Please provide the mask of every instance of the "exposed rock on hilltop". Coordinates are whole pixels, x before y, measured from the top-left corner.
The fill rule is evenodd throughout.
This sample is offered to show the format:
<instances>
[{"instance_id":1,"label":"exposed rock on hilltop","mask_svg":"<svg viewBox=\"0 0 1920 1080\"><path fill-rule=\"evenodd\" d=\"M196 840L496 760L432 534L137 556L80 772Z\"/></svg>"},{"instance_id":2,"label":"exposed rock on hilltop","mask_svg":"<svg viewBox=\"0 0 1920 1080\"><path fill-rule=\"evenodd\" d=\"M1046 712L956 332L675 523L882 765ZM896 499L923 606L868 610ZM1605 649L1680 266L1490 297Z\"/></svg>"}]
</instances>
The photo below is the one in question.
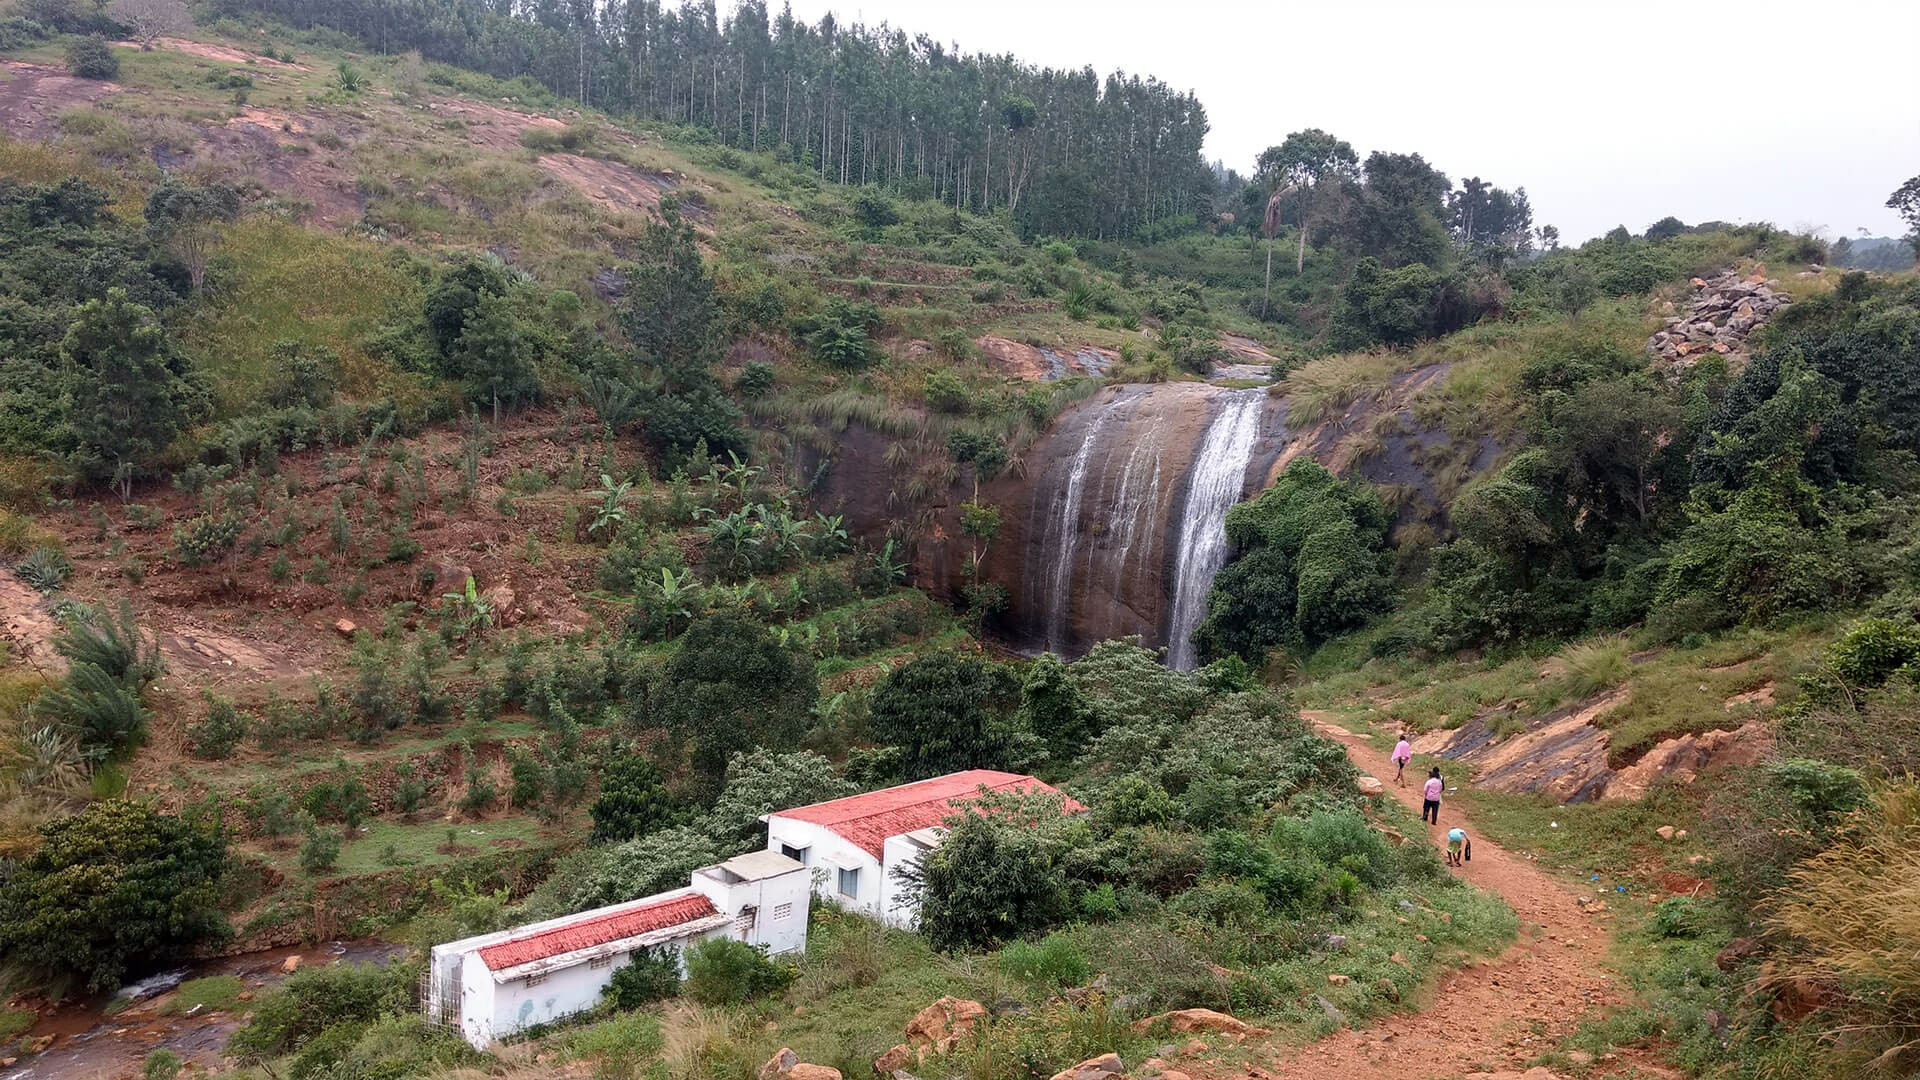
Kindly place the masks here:
<instances>
[{"instance_id":1,"label":"exposed rock on hilltop","mask_svg":"<svg viewBox=\"0 0 1920 1080\"><path fill-rule=\"evenodd\" d=\"M1695 295L1686 314L1666 318L1664 329L1649 337L1648 347L1667 367L1670 377L1676 377L1710 352L1729 357L1729 366L1738 371L1748 359L1743 347L1748 336L1778 310L1791 303L1791 297L1774 290L1777 282L1767 277L1764 265L1756 265L1752 273L1743 276L1736 270L1728 270L1710 279L1692 278Z\"/></svg>"},{"instance_id":2,"label":"exposed rock on hilltop","mask_svg":"<svg viewBox=\"0 0 1920 1080\"><path fill-rule=\"evenodd\" d=\"M1501 714L1496 710L1478 716L1456 729L1431 731L1414 740L1414 750L1472 765L1478 788L1506 793L1540 794L1558 802L1638 800L1659 780L1688 784L1710 769L1755 764L1772 744L1766 724L1753 720L1730 729L1695 732L1660 741L1630 763L1616 767L1611 761L1611 732L1597 723L1603 715L1626 702L1626 692L1617 691L1533 718L1516 734L1501 738Z\"/></svg>"}]
</instances>

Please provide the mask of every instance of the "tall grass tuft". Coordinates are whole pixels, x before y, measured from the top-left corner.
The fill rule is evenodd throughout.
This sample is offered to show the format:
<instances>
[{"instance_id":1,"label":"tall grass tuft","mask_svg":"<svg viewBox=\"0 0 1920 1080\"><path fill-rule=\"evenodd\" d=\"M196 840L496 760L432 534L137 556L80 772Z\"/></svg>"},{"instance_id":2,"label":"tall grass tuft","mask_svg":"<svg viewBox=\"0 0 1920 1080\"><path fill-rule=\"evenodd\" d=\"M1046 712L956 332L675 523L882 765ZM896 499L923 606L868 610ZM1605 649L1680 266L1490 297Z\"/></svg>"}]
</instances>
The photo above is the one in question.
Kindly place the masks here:
<instances>
[{"instance_id":1,"label":"tall grass tuft","mask_svg":"<svg viewBox=\"0 0 1920 1080\"><path fill-rule=\"evenodd\" d=\"M1560 678L1558 687L1564 699L1579 701L1620 685L1631 675L1632 667L1626 642L1617 637L1578 644L1561 651L1559 657L1567 669Z\"/></svg>"},{"instance_id":2,"label":"tall grass tuft","mask_svg":"<svg viewBox=\"0 0 1920 1080\"><path fill-rule=\"evenodd\" d=\"M1856 814L1852 830L1830 848L1804 861L1790 876L1790 884L1771 921L1776 929L1791 935L1800 947L1784 951L1775 964L1773 984L1838 988L1845 996L1828 1009L1832 1050L1843 1058L1828 1075L1912 1076L1920 1066L1920 901L1920 784L1908 780L1880 790L1867 809Z\"/></svg>"}]
</instances>

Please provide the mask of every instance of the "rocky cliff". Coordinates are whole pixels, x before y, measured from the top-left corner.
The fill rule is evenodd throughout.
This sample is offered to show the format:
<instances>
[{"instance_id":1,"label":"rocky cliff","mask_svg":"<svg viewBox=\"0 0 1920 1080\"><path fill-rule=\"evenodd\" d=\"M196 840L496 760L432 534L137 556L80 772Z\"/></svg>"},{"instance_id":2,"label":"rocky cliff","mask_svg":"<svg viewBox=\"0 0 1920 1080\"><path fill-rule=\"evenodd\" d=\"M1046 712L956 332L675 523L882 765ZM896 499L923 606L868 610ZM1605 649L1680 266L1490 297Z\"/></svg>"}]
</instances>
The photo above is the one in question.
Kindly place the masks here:
<instances>
[{"instance_id":1,"label":"rocky cliff","mask_svg":"<svg viewBox=\"0 0 1920 1080\"><path fill-rule=\"evenodd\" d=\"M1302 456L1401 491L1403 515L1437 518L1446 492L1435 471L1445 468L1479 471L1497 461L1501 448L1491 442L1441 454L1447 436L1417 424L1412 402L1445 382L1447 367L1429 364L1395 375L1380 392L1353 401L1315 423L1295 429L1288 424L1288 400L1265 388L1238 389L1191 381L1109 386L1066 411L1007 473L980 486L979 501L1001 510L1001 529L982 557L982 578L1007 590L1009 604L994 624L999 636L1017 649L1077 655L1099 641L1137 635L1150 647L1168 647L1170 661L1182 667L1194 662L1183 642L1204 615L1210 580L1227 556L1223 527L1226 510L1268 486L1288 462ZM960 596L971 543L958 532L958 506L974 494L966 477L924 503L906 499L903 469L884 435L853 425L835 436L835 450L814 496L825 511L842 514L873 544L911 521L913 580L939 596Z\"/></svg>"}]
</instances>

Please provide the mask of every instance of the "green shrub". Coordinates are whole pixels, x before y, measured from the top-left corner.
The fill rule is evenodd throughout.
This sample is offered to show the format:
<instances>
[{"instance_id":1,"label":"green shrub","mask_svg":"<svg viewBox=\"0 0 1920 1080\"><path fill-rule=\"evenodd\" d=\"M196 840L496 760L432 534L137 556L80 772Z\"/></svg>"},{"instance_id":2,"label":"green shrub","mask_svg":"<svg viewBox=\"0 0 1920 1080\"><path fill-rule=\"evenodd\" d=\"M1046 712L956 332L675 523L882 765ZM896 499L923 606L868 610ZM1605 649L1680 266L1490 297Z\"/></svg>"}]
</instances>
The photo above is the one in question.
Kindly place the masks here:
<instances>
[{"instance_id":1,"label":"green shrub","mask_svg":"<svg viewBox=\"0 0 1920 1080\"><path fill-rule=\"evenodd\" d=\"M971 396L959 378L950 371L943 369L936 369L929 372L925 378L923 394L928 406L936 412L959 414L969 411L971 404Z\"/></svg>"},{"instance_id":2,"label":"green shrub","mask_svg":"<svg viewBox=\"0 0 1920 1080\"><path fill-rule=\"evenodd\" d=\"M357 1022L369 1022L385 1014L406 1012L412 1005L412 980L410 974L401 964L385 968L370 964L344 964L302 968L271 992L256 1000L249 1022L234 1034L228 1048L233 1054L256 1059L281 1055L300 1047L329 1028Z\"/></svg>"},{"instance_id":3,"label":"green shrub","mask_svg":"<svg viewBox=\"0 0 1920 1080\"><path fill-rule=\"evenodd\" d=\"M301 868L310 874L319 875L332 870L336 863L342 846L342 838L339 831L322 827L310 818L305 824L298 857Z\"/></svg>"},{"instance_id":4,"label":"green shrub","mask_svg":"<svg viewBox=\"0 0 1920 1080\"><path fill-rule=\"evenodd\" d=\"M186 736L190 752L196 757L211 760L224 759L231 755L234 748L248 733L250 726L245 715L240 712L232 699L216 696L209 692L207 696L208 710L204 717L188 726Z\"/></svg>"},{"instance_id":5,"label":"green shrub","mask_svg":"<svg viewBox=\"0 0 1920 1080\"><path fill-rule=\"evenodd\" d=\"M63 550L57 547L44 545L34 548L15 568L16 574L23 582L44 593L51 593L63 587L72 574L73 566Z\"/></svg>"},{"instance_id":6,"label":"green shrub","mask_svg":"<svg viewBox=\"0 0 1920 1080\"><path fill-rule=\"evenodd\" d=\"M100 80L109 80L117 77L120 70L120 61L118 56L104 39L98 36L78 38L69 45L66 55L68 69L76 77Z\"/></svg>"},{"instance_id":7,"label":"green shrub","mask_svg":"<svg viewBox=\"0 0 1920 1080\"><path fill-rule=\"evenodd\" d=\"M1083 985L1091 975L1091 967L1084 953L1068 938L1055 933L1035 944L1018 940L1005 946L995 959L996 965L1003 973L1036 986L1055 989Z\"/></svg>"},{"instance_id":8,"label":"green shrub","mask_svg":"<svg viewBox=\"0 0 1920 1080\"><path fill-rule=\"evenodd\" d=\"M153 1049L147 1054L142 1063L142 1080L172 1080L182 1069L184 1064L181 1058L173 1051L164 1047Z\"/></svg>"},{"instance_id":9,"label":"green shrub","mask_svg":"<svg viewBox=\"0 0 1920 1080\"><path fill-rule=\"evenodd\" d=\"M221 880L227 868L226 840L207 825L162 813L146 805L119 799L94 801L78 814L54 819L39 827L36 846L0 880L0 953L12 971L56 992L75 981L92 991L120 986L129 974L143 974L182 957L203 941L226 935Z\"/></svg>"},{"instance_id":10,"label":"green shrub","mask_svg":"<svg viewBox=\"0 0 1920 1080\"><path fill-rule=\"evenodd\" d=\"M207 565L229 554L244 528L242 521L234 516L203 515L175 529L172 535L171 557L183 567L198 567Z\"/></svg>"},{"instance_id":11,"label":"green shrub","mask_svg":"<svg viewBox=\"0 0 1920 1080\"><path fill-rule=\"evenodd\" d=\"M675 950L642 948L631 953L628 963L615 971L603 994L603 999L617 1010L628 1011L640 1008L653 1002L675 996L680 989L679 956Z\"/></svg>"},{"instance_id":12,"label":"green shrub","mask_svg":"<svg viewBox=\"0 0 1920 1080\"><path fill-rule=\"evenodd\" d=\"M605 768L599 793L589 810L593 823L592 838L599 841L615 841L633 839L674 823L678 815L674 799L668 791L658 769L651 760L637 754L625 754L616 759Z\"/></svg>"},{"instance_id":13,"label":"green shrub","mask_svg":"<svg viewBox=\"0 0 1920 1080\"><path fill-rule=\"evenodd\" d=\"M709 1005L729 1005L740 1004L783 991L793 980L795 973L791 967L773 962L763 951L744 942L728 938L714 938L694 946L686 953L687 975L684 991L697 1002Z\"/></svg>"},{"instance_id":14,"label":"green shrub","mask_svg":"<svg viewBox=\"0 0 1920 1080\"><path fill-rule=\"evenodd\" d=\"M1920 627L1909 621L1897 621L1885 618L1867 618L1854 625L1828 648L1828 657L1835 671L1850 684L1862 687L1878 687L1904 667L1920 674Z\"/></svg>"}]
</instances>

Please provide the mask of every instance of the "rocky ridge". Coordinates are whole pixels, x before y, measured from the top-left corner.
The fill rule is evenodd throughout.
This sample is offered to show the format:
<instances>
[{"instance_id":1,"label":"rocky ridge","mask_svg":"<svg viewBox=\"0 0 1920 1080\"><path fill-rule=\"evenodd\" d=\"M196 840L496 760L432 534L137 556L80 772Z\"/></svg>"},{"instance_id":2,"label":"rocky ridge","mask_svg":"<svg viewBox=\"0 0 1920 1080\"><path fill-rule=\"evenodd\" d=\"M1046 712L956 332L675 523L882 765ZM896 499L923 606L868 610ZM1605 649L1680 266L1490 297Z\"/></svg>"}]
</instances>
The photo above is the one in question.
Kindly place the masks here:
<instances>
[{"instance_id":1,"label":"rocky ridge","mask_svg":"<svg viewBox=\"0 0 1920 1080\"><path fill-rule=\"evenodd\" d=\"M1767 277L1764 265L1756 265L1751 273L1742 276L1737 269L1729 269L1709 279L1691 278L1695 294L1685 314L1667 316L1663 329L1650 336L1647 347L1665 364L1670 378L1675 378L1710 353L1727 356L1730 369L1738 371L1748 359L1744 346L1749 335L1777 311L1791 303L1791 297L1776 291L1777 281Z\"/></svg>"}]
</instances>

